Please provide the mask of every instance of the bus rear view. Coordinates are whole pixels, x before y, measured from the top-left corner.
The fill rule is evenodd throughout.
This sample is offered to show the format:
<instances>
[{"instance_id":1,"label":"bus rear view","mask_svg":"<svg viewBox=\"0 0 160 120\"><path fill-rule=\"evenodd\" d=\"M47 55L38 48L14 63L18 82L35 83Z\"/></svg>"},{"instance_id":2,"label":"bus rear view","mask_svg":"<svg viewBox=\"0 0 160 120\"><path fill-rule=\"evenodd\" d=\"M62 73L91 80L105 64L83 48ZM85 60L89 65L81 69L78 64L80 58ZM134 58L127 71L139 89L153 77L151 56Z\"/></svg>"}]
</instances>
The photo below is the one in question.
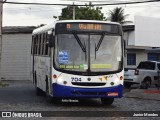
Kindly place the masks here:
<instances>
[{"instance_id":1,"label":"bus rear view","mask_svg":"<svg viewBox=\"0 0 160 120\"><path fill-rule=\"evenodd\" d=\"M108 23L101 21L77 21L60 21L55 24L55 26L50 35L50 46L51 56L50 54L51 69L50 74L51 76L47 83L49 87L48 93L49 97L54 98L52 99L65 98L101 98L102 103L108 105L113 104L114 98L118 98L122 97L123 81L123 51L122 30L121 25L114 23Z\"/></svg>"}]
</instances>

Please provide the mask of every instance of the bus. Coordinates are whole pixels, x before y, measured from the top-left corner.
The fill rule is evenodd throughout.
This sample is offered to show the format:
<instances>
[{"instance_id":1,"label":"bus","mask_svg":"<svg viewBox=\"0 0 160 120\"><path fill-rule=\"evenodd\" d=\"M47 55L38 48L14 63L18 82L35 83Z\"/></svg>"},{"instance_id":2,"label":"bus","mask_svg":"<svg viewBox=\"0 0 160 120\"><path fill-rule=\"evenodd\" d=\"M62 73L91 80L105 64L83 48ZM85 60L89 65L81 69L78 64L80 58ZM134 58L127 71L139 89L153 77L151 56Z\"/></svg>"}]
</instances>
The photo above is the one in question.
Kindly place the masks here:
<instances>
[{"instance_id":1,"label":"bus","mask_svg":"<svg viewBox=\"0 0 160 120\"><path fill-rule=\"evenodd\" d=\"M107 105L111 105L115 98L120 98L122 97L124 77L123 57L124 55L124 42L122 38L123 34L122 30L122 26L118 23L102 21L92 20L65 20L61 21L57 21L51 24L33 30L32 37L31 53L33 64L32 63L33 82L36 88L37 94L40 94L41 91L45 92L46 94L47 101L61 100L67 98L73 99L86 98L100 98L102 103Z\"/></svg>"}]
</instances>

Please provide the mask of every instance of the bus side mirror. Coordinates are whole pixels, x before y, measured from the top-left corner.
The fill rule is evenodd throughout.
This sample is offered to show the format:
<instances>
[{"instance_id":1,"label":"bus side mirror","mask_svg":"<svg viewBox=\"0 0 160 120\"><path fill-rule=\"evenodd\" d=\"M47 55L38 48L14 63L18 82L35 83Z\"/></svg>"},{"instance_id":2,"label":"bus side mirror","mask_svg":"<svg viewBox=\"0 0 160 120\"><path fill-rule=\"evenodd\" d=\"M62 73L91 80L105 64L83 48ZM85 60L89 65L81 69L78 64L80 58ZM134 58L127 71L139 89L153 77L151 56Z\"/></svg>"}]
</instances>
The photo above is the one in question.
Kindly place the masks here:
<instances>
[{"instance_id":1,"label":"bus side mirror","mask_svg":"<svg viewBox=\"0 0 160 120\"><path fill-rule=\"evenodd\" d=\"M50 36L49 34L48 45L50 47L54 47L54 45L55 37L51 34Z\"/></svg>"},{"instance_id":2,"label":"bus side mirror","mask_svg":"<svg viewBox=\"0 0 160 120\"><path fill-rule=\"evenodd\" d=\"M47 34L48 38L48 46L50 47L54 47L55 37L52 32L53 31L48 31L48 36Z\"/></svg>"}]
</instances>

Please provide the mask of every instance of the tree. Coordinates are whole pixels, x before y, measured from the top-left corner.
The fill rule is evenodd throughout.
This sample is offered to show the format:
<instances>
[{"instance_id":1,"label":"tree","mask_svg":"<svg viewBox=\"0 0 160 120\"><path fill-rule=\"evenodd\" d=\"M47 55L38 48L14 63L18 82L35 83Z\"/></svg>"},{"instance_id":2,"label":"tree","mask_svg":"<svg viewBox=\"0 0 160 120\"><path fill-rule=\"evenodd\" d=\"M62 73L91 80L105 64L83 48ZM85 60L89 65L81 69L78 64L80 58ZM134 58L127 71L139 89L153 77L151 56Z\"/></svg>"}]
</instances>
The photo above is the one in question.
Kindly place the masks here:
<instances>
[{"instance_id":1,"label":"tree","mask_svg":"<svg viewBox=\"0 0 160 120\"><path fill-rule=\"evenodd\" d=\"M125 15L124 13L124 9L121 7L118 7L114 8L114 9L109 11L109 15L108 19L113 22L119 22L121 24L127 23L131 23L133 21L125 21L126 17L127 17L130 15L128 14Z\"/></svg>"},{"instance_id":2,"label":"tree","mask_svg":"<svg viewBox=\"0 0 160 120\"><path fill-rule=\"evenodd\" d=\"M76 5L75 10L75 19L78 20L103 20L105 19L104 15L101 11L102 7L98 7L94 8L96 7L90 5L90 6L81 7L77 7ZM71 20L73 17L73 7L66 7L62 9L62 12L60 16L58 16L59 20ZM54 18L56 18L55 15Z\"/></svg>"}]
</instances>

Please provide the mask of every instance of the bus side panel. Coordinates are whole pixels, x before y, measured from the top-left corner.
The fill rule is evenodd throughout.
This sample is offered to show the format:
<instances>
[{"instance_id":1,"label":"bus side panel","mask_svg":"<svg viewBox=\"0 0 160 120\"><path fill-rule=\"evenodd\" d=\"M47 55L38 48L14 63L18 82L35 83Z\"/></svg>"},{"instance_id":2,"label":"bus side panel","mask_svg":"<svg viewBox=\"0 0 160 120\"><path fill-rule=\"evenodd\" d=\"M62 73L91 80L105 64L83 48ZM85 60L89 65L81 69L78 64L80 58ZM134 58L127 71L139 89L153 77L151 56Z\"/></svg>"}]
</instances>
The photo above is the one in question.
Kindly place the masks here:
<instances>
[{"instance_id":1,"label":"bus side panel","mask_svg":"<svg viewBox=\"0 0 160 120\"><path fill-rule=\"evenodd\" d=\"M36 72L37 82L37 87L41 89L45 92L46 90L46 77L50 76L50 63L49 65L50 61L50 58L49 57L35 56L35 61L34 59L35 62L34 67L35 65L34 70Z\"/></svg>"}]
</instances>

